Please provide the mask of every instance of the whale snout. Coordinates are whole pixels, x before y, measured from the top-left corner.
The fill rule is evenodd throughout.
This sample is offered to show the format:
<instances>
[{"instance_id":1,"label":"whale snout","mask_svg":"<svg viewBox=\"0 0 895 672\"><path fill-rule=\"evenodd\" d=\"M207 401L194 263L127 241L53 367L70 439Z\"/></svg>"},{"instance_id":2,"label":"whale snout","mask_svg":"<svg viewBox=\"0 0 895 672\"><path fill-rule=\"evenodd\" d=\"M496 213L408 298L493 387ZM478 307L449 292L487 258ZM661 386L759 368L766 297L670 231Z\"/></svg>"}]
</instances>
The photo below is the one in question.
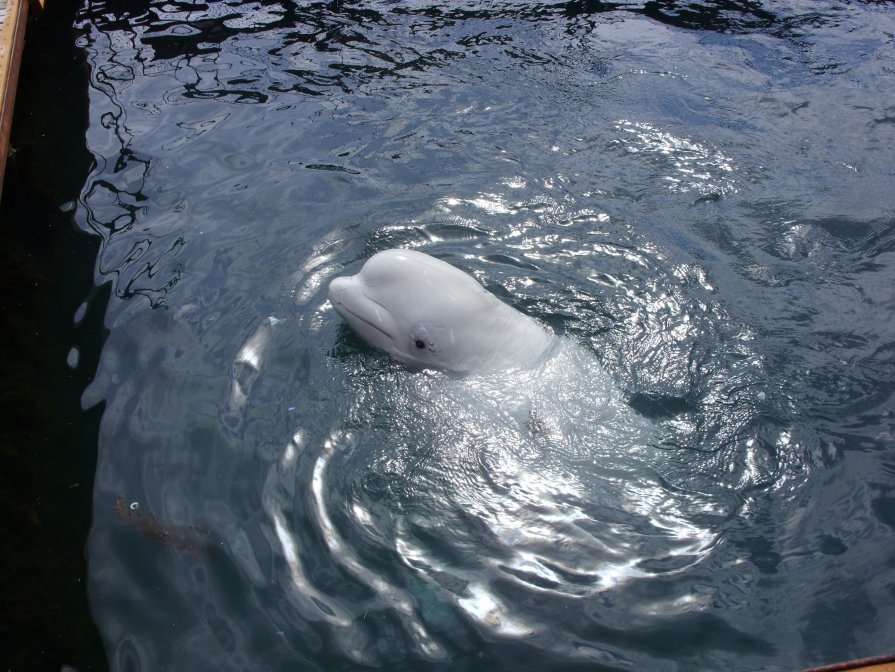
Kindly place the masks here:
<instances>
[{"instance_id":1,"label":"whale snout","mask_svg":"<svg viewBox=\"0 0 895 672\"><path fill-rule=\"evenodd\" d=\"M351 279L350 277L338 277L331 280L328 289L328 299L338 311L339 307L344 305L345 298Z\"/></svg>"},{"instance_id":2,"label":"whale snout","mask_svg":"<svg viewBox=\"0 0 895 672\"><path fill-rule=\"evenodd\" d=\"M362 293L358 291L355 280L355 276L335 277L330 283L328 289L328 299L335 310L349 325L355 328L359 317L357 313L361 310L361 304L364 298Z\"/></svg>"},{"instance_id":3,"label":"whale snout","mask_svg":"<svg viewBox=\"0 0 895 672\"><path fill-rule=\"evenodd\" d=\"M396 353L395 341L400 330L396 320L387 307L369 298L366 286L357 276L335 277L330 283L328 289L328 299L335 310L356 333L373 346L390 353Z\"/></svg>"}]
</instances>

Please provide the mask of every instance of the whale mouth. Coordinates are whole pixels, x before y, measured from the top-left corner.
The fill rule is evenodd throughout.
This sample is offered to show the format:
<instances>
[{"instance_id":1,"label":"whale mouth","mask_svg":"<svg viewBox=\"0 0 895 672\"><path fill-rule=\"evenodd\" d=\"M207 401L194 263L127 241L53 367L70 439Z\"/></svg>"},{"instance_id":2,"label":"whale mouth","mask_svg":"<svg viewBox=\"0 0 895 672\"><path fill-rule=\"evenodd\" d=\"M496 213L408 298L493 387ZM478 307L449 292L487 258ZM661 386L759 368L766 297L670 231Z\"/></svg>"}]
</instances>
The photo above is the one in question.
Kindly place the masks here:
<instances>
[{"instance_id":1,"label":"whale mouth","mask_svg":"<svg viewBox=\"0 0 895 672\"><path fill-rule=\"evenodd\" d=\"M367 295L353 277L334 278L329 286L328 297L335 310L355 332L374 346L386 351L395 349L395 319L391 312L379 302ZM387 330L392 327L392 334Z\"/></svg>"},{"instance_id":2,"label":"whale mouth","mask_svg":"<svg viewBox=\"0 0 895 672\"><path fill-rule=\"evenodd\" d=\"M394 341L394 337L379 326L362 315L352 310L343 304L336 306L336 309L351 327L358 331L363 331L357 327L357 323L359 322L374 330L390 341Z\"/></svg>"}]
</instances>

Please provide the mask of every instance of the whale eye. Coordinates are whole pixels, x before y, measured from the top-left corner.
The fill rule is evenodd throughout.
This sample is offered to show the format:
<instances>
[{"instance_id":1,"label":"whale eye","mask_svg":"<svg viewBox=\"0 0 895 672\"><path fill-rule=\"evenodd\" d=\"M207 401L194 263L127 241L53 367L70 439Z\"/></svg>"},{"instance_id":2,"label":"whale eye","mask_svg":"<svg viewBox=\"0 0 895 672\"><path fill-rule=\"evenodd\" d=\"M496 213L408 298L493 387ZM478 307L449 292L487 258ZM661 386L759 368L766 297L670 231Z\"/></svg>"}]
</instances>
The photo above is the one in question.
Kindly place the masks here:
<instances>
[{"instance_id":1,"label":"whale eye","mask_svg":"<svg viewBox=\"0 0 895 672\"><path fill-rule=\"evenodd\" d=\"M425 351L436 351L430 329L427 325L418 324L411 327L409 335L408 349L412 352L415 351L420 356L425 356Z\"/></svg>"}]
</instances>

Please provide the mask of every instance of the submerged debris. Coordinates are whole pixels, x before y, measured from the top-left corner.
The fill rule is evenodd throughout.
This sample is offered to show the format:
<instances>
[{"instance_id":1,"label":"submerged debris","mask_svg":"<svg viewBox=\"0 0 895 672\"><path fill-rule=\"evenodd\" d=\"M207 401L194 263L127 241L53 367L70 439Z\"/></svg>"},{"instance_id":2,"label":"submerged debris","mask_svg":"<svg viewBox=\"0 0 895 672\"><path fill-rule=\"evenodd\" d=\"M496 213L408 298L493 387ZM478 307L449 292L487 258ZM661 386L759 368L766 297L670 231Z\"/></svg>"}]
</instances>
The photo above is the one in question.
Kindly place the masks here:
<instances>
[{"instance_id":1,"label":"submerged debris","mask_svg":"<svg viewBox=\"0 0 895 672\"><path fill-rule=\"evenodd\" d=\"M198 525L182 526L164 525L150 512L141 511L140 503L136 501L129 502L125 496L119 496L116 500L114 508L117 517L145 537L161 542L171 547L176 551L187 552L193 555L205 554L216 557L221 542L215 538L211 531Z\"/></svg>"}]
</instances>

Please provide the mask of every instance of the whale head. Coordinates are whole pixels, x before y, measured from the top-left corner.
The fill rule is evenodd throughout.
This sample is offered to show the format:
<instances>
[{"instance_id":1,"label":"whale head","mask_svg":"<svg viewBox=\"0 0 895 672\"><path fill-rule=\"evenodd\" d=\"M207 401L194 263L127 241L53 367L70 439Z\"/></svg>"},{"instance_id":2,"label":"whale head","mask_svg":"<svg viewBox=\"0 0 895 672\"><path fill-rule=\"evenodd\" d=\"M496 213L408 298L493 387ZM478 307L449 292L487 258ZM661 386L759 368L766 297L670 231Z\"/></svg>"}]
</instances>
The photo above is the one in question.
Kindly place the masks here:
<instances>
[{"instance_id":1,"label":"whale head","mask_svg":"<svg viewBox=\"0 0 895 672\"><path fill-rule=\"evenodd\" d=\"M458 372L529 366L547 351L552 337L537 322L498 300L469 275L445 262L417 251L392 249L380 252L370 258L356 275L334 278L329 285L328 297L336 311L355 332L371 345L386 352L396 359L416 368L435 368Z\"/></svg>"}]
</instances>

